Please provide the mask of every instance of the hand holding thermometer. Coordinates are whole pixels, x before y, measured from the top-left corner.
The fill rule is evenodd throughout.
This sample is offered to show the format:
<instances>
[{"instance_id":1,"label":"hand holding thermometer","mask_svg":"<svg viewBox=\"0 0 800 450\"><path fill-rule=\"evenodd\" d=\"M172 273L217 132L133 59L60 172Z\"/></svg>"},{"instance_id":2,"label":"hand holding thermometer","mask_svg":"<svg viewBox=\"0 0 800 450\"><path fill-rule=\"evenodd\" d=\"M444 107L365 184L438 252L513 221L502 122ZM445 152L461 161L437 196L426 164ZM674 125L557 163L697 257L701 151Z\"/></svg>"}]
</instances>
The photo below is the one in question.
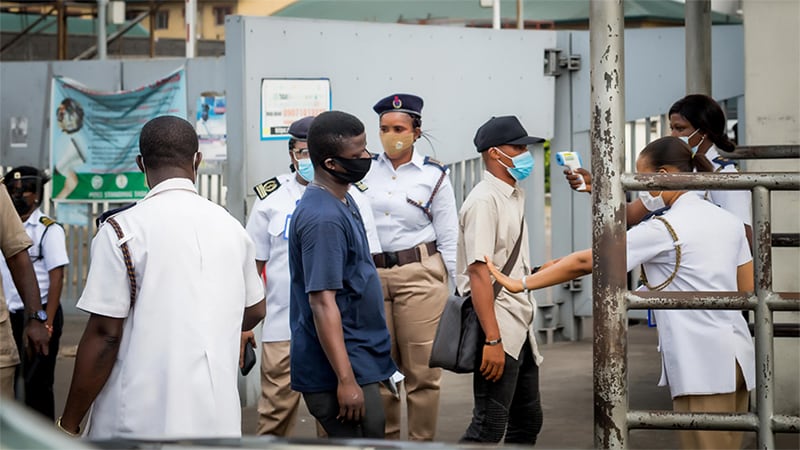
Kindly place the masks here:
<instances>
[{"instance_id":1,"label":"hand holding thermometer","mask_svg":"<svg viewBox=\"0 0 800 450\"><path fill-rule=\"evenodd\" d=\"M586 191L586 185L583 179L582 175L578 174L575 170L581 168L581 163L579 154L577 152L567 151L561 152L556 152L556 162L560 165L568 168L572 172L577 175L581 178L581 184L576 190L581 192Z\"/></svg>"}]
</instances>

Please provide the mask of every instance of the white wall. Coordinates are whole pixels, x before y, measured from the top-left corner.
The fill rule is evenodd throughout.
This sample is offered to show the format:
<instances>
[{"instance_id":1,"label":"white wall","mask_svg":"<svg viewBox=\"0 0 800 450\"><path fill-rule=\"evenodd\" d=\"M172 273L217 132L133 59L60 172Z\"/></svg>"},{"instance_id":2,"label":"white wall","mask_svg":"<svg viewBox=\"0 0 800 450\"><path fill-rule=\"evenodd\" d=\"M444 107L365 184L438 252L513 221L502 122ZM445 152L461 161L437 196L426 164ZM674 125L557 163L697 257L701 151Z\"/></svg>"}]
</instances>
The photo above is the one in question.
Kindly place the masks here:
<instances>
[{"instance_id":1,"label":"white wall","mask_svg":"<svg viewBox=\"0 0 800 450\"><path fill-rule=\"evenodd\" d=\"M745 40L745 140L748 145L800 144L800 2L781 0L743 0ZM800 390L797 385L800 378L800 338L785 338L775 340L776 412L797 415L800 411ZM800 251L796 248L773 250L773 289L780 292L800 292ZM796 192L777 192L772 195L772 232L796 232L800 229L800 194ZM800 161L775 160L775 161L748 161L748 171L758 172L773 171L800 171ZM799 313L775 313L775 322L799 322Z\"/></svg>"}]
</instances>

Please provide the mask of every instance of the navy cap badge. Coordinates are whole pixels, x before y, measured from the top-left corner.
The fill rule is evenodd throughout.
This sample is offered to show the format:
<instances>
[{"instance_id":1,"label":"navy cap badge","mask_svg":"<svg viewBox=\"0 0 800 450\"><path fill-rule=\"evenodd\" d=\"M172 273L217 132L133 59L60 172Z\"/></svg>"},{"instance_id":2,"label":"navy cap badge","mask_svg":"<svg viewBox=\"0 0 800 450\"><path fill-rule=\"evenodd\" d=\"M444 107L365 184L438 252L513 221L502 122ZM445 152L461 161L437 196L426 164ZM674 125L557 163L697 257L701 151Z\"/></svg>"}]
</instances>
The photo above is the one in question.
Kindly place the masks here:
<instances>
[{"instance_id":1,"label":"navy cap badge","mask_svg":"<svg viewBox=\"0 0 800 450\"><path fill-rule=\"evenodd\" d=\"M399 109L402 108L402 102L399 97L400 96L395 95L393 100L392 105L395 109Z\"/></svg>"}]
</instances>

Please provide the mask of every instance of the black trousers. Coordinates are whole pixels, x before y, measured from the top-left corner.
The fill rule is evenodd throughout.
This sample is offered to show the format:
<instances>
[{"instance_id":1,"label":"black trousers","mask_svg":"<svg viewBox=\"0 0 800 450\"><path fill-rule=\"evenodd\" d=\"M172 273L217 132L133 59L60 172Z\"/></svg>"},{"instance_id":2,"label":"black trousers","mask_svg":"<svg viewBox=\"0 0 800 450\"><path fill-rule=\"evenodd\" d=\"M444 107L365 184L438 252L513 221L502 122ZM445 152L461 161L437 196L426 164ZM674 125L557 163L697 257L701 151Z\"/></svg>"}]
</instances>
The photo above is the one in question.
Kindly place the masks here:
<instances>
[{"instance_id":1,"label":"black trousers","mask_svg":"<svg viewBox=\"0 0 800 450\"><path fill-rule=\"evenodd\" d=\"M330 438L385 438L385 415L378 382L361 386L364 397L366 413L360 422L342 421L336 418L339 412L339 406L336 390L316 393L303 393L304 400L309 411L320 423Z\"/></svg>"},{"instance_id":2,"label":"black trousers","mask_svg":"<svg viewBox=\"0 0 800 450\"><path fill-rule=\"evenodd\" d=\"M539 393L539 372L530 347L530 343L526 340L517 360L506 354L504 372L500 380L496 382L487 381L477 369L473 374L474 407L472 420L461 440L463 442L499 443L505 435L505 444L515 444L534 445L543 422L543 415Z\"/></svg>"},{"instance_id":3,"label":"black trousers","mask_svg":"<svg viewBox=\"0 0 800 450\"><path fill-rule=\"evenodd\" d=\"M47 356L37 354L29 358L23 344L23 336L25 324L25 314L24 310L10 313L13 335L17 346L22 364L18 366L15 381L15 394L18 399L24 399L26 405L51 419L55 419L53 386L54 382L55 365L58 353L60 339L63 328L63 313L60 305L53 319L53 332L49 342L49 351ZM45 304L41 309L47 309Z\"/></svg>"}]
</instances>

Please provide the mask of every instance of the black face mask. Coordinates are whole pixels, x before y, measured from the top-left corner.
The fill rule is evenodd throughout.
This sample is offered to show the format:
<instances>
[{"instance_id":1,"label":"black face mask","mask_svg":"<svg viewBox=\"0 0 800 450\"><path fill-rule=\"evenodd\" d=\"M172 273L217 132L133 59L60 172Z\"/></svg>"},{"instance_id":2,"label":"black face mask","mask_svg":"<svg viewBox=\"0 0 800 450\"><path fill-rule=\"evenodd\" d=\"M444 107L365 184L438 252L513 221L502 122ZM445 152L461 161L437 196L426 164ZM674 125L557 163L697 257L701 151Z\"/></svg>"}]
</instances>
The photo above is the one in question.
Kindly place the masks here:
<instances>
[{"instance_id":1,"label":"black face mask","mask_svg":"<svg viewBox=\"0 0 800 450\"><path fill-rule=\"evenodd\" d=\"M327 165L323 164L323 168L336 178L347 183L354 183L362 180L366 175L368 173L371 166L372 158L345 159L338 157L331 158L338 164L346 170L346 172L340 172L330 169Z\"/></svg>"},{"instance_id":2,"label":"black face mask","mask_svg":"<svg viewBox=\"0 0 800 450\"><path fill-rule=\"evenodd\" d=\"M24 215L24 214L28 213L31 208L24 198L20 196L13 196L12 201L15 209L20 216Z\"/></svg>"}]
</instances>

